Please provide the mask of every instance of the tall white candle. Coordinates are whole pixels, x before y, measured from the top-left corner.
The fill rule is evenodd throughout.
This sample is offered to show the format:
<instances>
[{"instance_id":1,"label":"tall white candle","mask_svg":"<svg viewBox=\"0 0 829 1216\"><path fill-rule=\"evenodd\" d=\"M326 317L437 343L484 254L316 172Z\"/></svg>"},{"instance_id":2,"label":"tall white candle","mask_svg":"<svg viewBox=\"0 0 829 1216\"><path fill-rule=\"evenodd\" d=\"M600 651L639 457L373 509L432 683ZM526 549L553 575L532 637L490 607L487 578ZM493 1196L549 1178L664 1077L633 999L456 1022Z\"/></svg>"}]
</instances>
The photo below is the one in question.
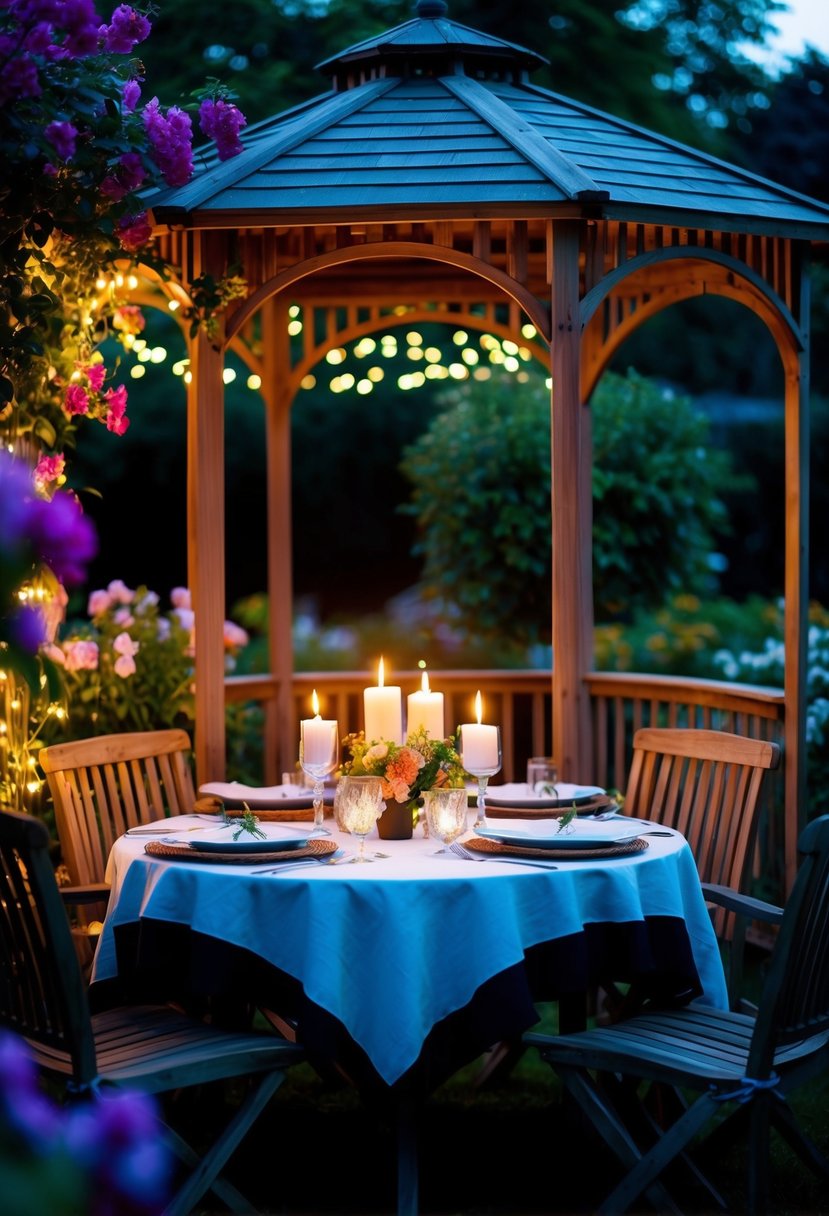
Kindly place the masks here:
<instances>
[{"instance_id":1,"label":"tall white candle","mask_svg":"<svg viewBox=\"0 0 829 1216\"><path fill-rule=\"evenodd\" d=\"M378 685L366 688L364 692L364 704L365 736L368 741L390 741L399 744L403 743L402 716L402 694L400 686L384 686L384 663L381 656L378 673Z\"/></svg>"},{"instance_id":2,"label":"tall white candle","mask_svg":"<svg viewBox=\"0 0 829 1216\"><path fill-rule=\"evenodd\" d=\"M312 707L315 716L311 719L305 719L301 723L302 765L308 769L324 767L336 761L337 733L337 720L323 720L319 712L319 701L315 689L312 695Z\"/></svg>"},{"instance_id":3,"label":"tall white candle","mask_svg":"<svg viewBox=\"0 0 829 1216\"><path fill-rule=\"evenodd\" d=\"M460 729L460 751L463 767L472 775L491 775L499 771L501 767L498 726L481 724L483 711L481 695L479 690L476 696L476 711L478 720L477 724L463 724Z\"/></svg>"},{"instance_id":4,"label":"tall white candle","mask_svg":"<svg viewBox=\"0 0 829 1216\"><path fill-rule=\"evenodd\" d=\"M424 670L422 677L422 685L420 690L409 695L407 699L407 731L409 735L423 731L432 739L443 739L445 730L444 721L444 695L430 690L428 675Z\"/></svg>"}]
</instances>

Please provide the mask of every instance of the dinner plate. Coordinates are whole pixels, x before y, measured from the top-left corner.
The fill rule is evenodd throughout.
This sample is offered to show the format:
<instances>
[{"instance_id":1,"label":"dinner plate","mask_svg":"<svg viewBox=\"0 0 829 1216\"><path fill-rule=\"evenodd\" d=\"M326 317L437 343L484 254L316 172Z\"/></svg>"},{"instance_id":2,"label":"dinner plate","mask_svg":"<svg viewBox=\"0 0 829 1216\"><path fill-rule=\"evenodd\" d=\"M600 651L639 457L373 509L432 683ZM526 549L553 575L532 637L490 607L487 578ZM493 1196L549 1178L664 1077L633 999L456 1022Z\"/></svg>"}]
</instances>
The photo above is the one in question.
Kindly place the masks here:
<instances>
[{"instance_id":1,"label":"dinner plate","mask_svg":"<svg viewBox=\"0 0 829 1216\"><path fill-rule=\"evenodd\" d=\"M246 831L234 840L234 833L239 829L233 826L215 830L196 837L189 836L186 842L193 849L200 852L235 853L257 853L278 851L292 851L306 847L310 838L305 834L293 835L275 825L262 824L259 829L266 834L264 839L252 835ZM180 839L173 836L166 838L169 843L183 843Z\"/></svg>"},{"instance_id":2,"label":"dinner plate","mask_svg":"<svg viewBox=\"0 0 829 1216\"><path fill-rule=\"evenodd\" d=\"M604 789L598 787L557 782L554 787L555 794L531 793L525 783L509 783L487 787L487 801L498 805L531 809L569 807L583 805L606 793Z\"/></svg>"},{"instance_id":3,"label":"dinner plate","mask_svg":"<svg viewBox=\"0 0 829 1216\"><path fill-rule=\"evenodd\" d=\"M252 809L304 809L313 806L313 791L298 785L277 785L269 787L253 787L237 782L211 782L199 786L199 795L218 797L227 809L242 809L246 806ZM333 801L333 790L324 790L323 801L328 804Z\"/></svg>"},{"instance_id":4,"label":"dinner plate","mask_svg":"<svg viewBox=\"0 0 829 1216\"><path fill-rule=\"evenodd\" d=\"M557 820L524 822L520 828L491 822L485 827L476 828L475 833L483 838L493 840L499 843L534 848L577 849L610 847L631 840L642 834L642 825L611 820L607 821L575 821L561 832L555 827Z\"/></svg>"}]
</instances>

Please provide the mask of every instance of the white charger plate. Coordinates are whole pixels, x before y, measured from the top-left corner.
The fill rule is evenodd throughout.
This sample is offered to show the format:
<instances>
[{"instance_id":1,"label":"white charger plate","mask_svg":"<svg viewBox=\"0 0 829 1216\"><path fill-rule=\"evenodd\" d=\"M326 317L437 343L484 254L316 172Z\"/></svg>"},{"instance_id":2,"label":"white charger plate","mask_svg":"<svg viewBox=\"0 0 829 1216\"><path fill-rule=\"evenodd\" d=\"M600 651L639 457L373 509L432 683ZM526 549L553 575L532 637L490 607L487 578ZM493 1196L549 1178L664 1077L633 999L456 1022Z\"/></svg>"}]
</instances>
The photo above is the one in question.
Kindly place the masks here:
<instances>
[{"instance_id":1,"label":"white charger plate","mask_svg":"<svg viewBox=\"0 0 829 1216\"><path fill-rule=\"evenodd\" d=\"M624 843L641 835L643 830L641 824L625 823L619 820L597 821L577 820L560 832L555 826L556 820L537 820L532 822L522 821L521 827L509 826L511 820L502 826L491 820L486 827L475 828L475 834L498 843L532 848L559 849L576 849L608 847Z\"/></svg>"},{"instance_id":2,"label":"white charger plate","mask_svg":"<svg viewBox=\"0 0 829 1216\"><path fill-rule=\"evenodd\" d=\"M185 843L198 852L253 853L296 850L307 846L309 839L308 834L292 835L278 825L265 823L259 825L261 831L265 833L264 839L252 835L245 830L236 840L234 836L239 829L239 824L236 820L232 825L214 830L197 837L188 836ZM183 843L182 839L172 836L168 839L168 843Z\"/></svg>"},{"instance_id":3,"label":"white charger plate","mask_svg":"<svg viewBox=\"0 0 829 1216\"><path fill-rule=\"evenodd\" d=\"M486 797L488 803L509 807L536 809L569 807L583 805L606 793L601 787L589 786L557 782L555 786L555 795L531 793L525 783L508 783L498 786L488 785Z\"/></svg>"}]
</instances>

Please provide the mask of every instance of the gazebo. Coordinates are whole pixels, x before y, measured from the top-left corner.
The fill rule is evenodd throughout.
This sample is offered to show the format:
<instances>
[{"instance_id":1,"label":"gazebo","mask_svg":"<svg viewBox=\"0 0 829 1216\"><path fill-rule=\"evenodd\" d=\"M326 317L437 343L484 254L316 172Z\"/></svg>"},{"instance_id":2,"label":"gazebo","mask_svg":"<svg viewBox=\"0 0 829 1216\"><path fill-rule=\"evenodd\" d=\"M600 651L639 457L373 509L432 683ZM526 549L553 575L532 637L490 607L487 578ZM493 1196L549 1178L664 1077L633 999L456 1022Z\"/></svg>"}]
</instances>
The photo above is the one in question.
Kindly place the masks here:
<instances>
[{"instance_id":1,"label":"gazebo","mask_svg":"<svg viewBox=\"0 0 829 1216\"><path fill-rule=\"evenodd\" d=\"M293 704L290 408L303 379L327 352L392 324L434 320L499 334L541 353L551 373L553 619L552 744L564 780L591 771L591 720L584 678L592 659L591 510L591 394L616 350L643 322L671 304L708 293L740 302L764 322L779 352L785 376L785 719L787 864L795 865L794 840L805 813L805 666L808 596L809 389L809 269L811 248L829 237L829 207L653 133L531 84L530 73L546 62L535 52L450 21L444 0L418 0L412 20L347 49L319 66L330 79L330 91L244 131L245 152L227 162L207 161L188 185L149 196L157 249L180 273L158 289L189 305L193 282L205 273L217 280L240 264L248 291L218 318L218 335L188 337L191 375L187 400L189 580L198 627L195 747L200 779L225 775L223 377L225 353L232 348L260 378L266 416L271 674L284 769L295 761ZM301 319L301 350L289 337L289 320Z\"/></svg>"}]
</instances>

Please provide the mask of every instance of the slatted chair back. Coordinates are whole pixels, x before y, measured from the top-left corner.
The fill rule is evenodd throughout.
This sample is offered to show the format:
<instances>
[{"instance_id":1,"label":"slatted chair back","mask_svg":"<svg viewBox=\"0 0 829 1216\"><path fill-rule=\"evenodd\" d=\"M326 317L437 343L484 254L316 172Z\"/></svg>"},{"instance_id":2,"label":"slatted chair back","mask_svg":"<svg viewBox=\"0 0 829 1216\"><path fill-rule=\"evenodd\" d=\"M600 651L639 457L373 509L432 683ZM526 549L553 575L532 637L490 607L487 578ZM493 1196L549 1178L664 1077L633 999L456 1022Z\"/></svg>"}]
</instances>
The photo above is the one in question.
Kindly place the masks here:
<instances>
[{"instance_id":1,"label":"slatted chair back","mask_svg":"<svg viewBox=\"0 0 829 1216\"><path fill-rule=\"evenodd\" d=\"M209 1120L213 1143L201 1143L197 1153L171 1125L162 1125L166 1143L188 1168L179 1188L165 1209L165 1216L185 1216L201 1208L198 1201L210 1190L232 1211L253 1213L255 1209L221 1171L285 1078L288 1068L305 1059L302 1048L270 1033L225 1029L189 1017L169 1005L123 1005L91 1015L85 987L49 854L49 832L39 820L13 812L0 812L0 1022L23 1038L40 1070L52 1080L64 1082L66 1097L93 1097L109 1088L138 1090L147 1094L163 1094L220 1081L232 1081L238 1096L231 1117L217 1133L213 1111Z\"/></svg>"},{"instance_id":2,"label":"slatted chair back","mask_svg":"<svg viewBox=\"0 0 829 1216\"><path fill-rule=\"evenodd\" d=\"M775 743L714 730L675 728L643 728L636 732L624 807L625 815L656 821L680 831L689 842L703 884L715 884L745 891L750 875L757 834L761 791L765 774L779 765L780 749ZM719 937L729 940L733 935L733 918L721 908L714 913L714 926Z\"/></svg>"},{"instance_id":3,"label":"slatted chair back","mask_svg":"<svg viewBox=\"0 0 829 1216\"><path fill-rule=\"evenodd\" d=\"M56 745L43 749L39 757L54 802L56 825L63 859L73 885L86 886L103 882L106 864L113 842L129 828L170 815L191 813L195 797L191 763L191 742L185 730L165 730L105 735Z\"/></svg>"}]
</instances>

